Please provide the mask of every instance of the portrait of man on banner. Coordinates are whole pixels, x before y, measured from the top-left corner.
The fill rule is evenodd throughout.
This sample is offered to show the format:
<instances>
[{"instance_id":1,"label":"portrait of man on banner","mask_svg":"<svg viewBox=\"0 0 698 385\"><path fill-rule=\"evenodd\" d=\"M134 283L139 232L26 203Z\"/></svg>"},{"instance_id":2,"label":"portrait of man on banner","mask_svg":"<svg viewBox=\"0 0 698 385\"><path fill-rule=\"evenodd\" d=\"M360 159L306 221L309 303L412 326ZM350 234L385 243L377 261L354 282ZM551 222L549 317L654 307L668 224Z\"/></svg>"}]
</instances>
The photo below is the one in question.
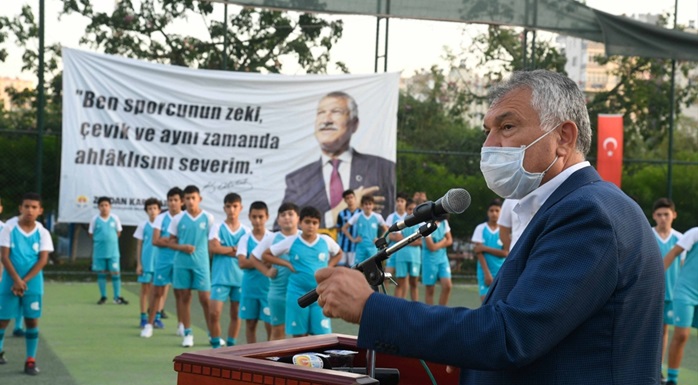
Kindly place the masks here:
<instances>
[{"instance_id":1,"label":"portrait of man on banner","mask_svg":"<svg viewBox=\"0 0 698 385\"><path fill-rule=\"evenodd\" d=\"M342 197L342 191L353 188L358 201L363 195L372 195L376 202L377 211L383 214L393 212L396 179L394 162L379 156L367 154L358 151L351 146L351 137L359 129L359 119L358 106L353 96L341 91L325 94L319 101L316 113L314 132L321 151L321 157L286 175L285 179L286 185L283 201L292 202L300 206L314 206L323 213L322 227L330 227L334 226L338 213L346 207Z\"/></svg>"}]
</instances>

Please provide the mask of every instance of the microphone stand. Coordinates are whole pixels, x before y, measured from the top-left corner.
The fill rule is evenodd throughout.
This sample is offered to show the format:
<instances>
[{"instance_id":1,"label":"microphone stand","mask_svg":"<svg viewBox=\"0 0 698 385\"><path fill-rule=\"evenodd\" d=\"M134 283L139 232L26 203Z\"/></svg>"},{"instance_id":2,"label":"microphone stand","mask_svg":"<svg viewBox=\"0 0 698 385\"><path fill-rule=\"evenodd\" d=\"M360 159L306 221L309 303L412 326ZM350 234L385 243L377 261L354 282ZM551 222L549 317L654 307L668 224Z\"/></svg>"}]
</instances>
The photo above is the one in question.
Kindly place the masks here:
<instances>
[{"instance_id":1,"label":"microphone stand","mask_svg":"<svg viewBox=\"0 0 698 385\"><path fill-rule=\"evenodd\" d=\"M384 241L382 246L378 252L366 260L352 267L353 268L362 272L370 286L378 293L379 287L385 280L385 275L382 262L390 257L389 256L413 242L434 232L438 226L434 221L429 221L424 224L415 232L411 235L402 239L389 247L384 247L387 245ZM298 303L303 309L318 300L318 295L315 288L298 299ZM375 364L376 354L374 349L367 349L367 375L375 379ZM380 238L376 243L384 240L384 238Z\"/></svg>"}]
</instances>

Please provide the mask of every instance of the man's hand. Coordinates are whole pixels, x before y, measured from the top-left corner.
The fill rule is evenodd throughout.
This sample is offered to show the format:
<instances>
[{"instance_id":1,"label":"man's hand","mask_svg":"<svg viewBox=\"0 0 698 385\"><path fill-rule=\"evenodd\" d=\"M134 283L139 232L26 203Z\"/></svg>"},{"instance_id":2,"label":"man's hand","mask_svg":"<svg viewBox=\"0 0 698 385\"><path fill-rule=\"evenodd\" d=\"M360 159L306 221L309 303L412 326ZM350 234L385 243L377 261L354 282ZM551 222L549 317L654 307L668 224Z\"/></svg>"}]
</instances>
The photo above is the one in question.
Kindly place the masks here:
<instances>
[{"instance_id":1,"label":"man's hand","mask_svg":"<svg viewBox=\"0 0 698 385\"><path fill-rule=\"evenodd\" d=\"M340 318L348 322L359 324L364 306L369 296L373 293L373 289L369 286L363 274L357 270L342 268L325 268L315 272L315 277L318 283L316 290L319 296L318 303L323 309L323 315L334 318Z\"/></svg>"}]
</instances>

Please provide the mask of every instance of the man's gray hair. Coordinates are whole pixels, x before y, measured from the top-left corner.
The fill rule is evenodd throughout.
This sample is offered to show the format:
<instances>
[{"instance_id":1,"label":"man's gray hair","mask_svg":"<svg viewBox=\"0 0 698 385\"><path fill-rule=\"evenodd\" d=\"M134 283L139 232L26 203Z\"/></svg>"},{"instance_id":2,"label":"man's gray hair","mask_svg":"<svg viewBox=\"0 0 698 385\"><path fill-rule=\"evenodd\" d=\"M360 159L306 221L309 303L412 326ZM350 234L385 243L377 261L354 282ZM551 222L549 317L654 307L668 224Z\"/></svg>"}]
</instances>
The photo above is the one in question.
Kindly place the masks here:
<instances>
[{"instance_id":1,"label":"man's gray hair","mask_svg":"<svg viewBox=\"0 0 698 385\"><path fill-rule=\"evenodd\" d=\"M349 108L349 116L351 121L355 121L358 120L358 106L354 98L350 95L345 92L341 91L335 91L329 93L324 96L321 100L328 98L338 98L343 99L346 101Z\"/></svg>"},{"instance_id":2,"label":"man's gray hair","mask_svg":"<svg viewBox=\"0 0 698 385\"><path fill-rule=\"evenodd\" d=\"M591 126L584 95L575 82L563 75L545 70L515 72L509 80L493 88L489 94L490 105L494 106L508 93L521 88L528 88L532 93L531 106L538 114L542 130L548 132L567 120L574 122L578 128L578 137L575 149L584 155L588 154L591 144Z\"/></svg>"}]
</instances>

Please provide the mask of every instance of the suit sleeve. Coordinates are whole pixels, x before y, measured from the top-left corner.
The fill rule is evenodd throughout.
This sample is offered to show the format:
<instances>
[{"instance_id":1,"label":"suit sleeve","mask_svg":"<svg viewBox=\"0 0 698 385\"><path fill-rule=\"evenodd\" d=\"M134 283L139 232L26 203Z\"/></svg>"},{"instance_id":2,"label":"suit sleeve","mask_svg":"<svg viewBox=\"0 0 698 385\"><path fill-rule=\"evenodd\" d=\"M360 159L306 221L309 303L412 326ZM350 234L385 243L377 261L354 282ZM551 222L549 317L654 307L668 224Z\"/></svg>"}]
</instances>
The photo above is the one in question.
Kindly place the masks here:
<instances>
[{"instance_id":1,"label":"suit sleeve","mask_svg":"<svg viewBox=\"0 0 698 385\"><path fill-rule=\"evenodd\" d=\"M476 309L429 306L374 293L365 304L360 326L358 343L360 347L472 369L487 370L499 370L523 366L546 354L609 301L618 281L618 251L617 238L608 215L599 204L590 199L562 201L551 209L551 213L528 257L505 263L525 263L520 276L507 297L494 303L486 303Z\"/></svg>"}]
</instances>

